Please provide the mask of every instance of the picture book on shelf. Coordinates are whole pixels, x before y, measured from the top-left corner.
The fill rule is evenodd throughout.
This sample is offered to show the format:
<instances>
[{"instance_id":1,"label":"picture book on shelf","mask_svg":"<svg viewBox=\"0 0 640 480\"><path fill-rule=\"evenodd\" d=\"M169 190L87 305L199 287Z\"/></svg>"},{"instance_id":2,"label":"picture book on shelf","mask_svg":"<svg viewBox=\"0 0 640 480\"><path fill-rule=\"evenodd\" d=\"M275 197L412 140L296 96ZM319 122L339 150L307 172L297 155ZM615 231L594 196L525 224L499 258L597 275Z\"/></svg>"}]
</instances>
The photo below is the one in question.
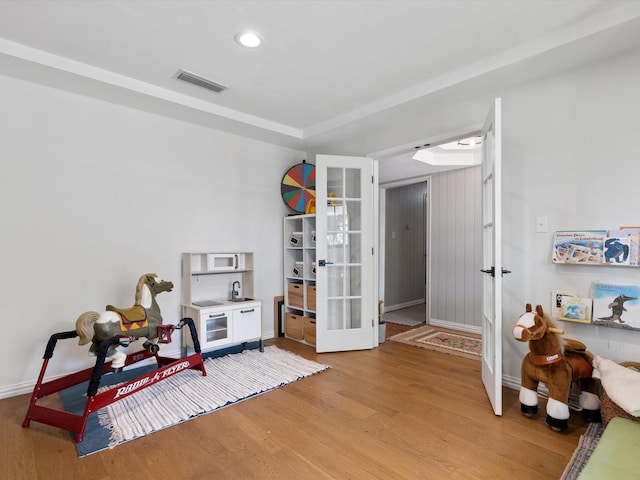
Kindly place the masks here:
<instances>
[{"instance_id":1,"label":"picture book on shelf","mask_svg":"<svg viewBox=\"0 0 640 480\"><path fill-rule=\"evenodd\" d=\"M607 236L604 242L603 263L610 265L630 265L630 251L631 239L627 236Z\"/></svg>"},{"instance_id":2,"label":"picture book on shelf","mask_svg":"<svg viewBox=\"0 0 640 480\"><path fill-rule=\"evenodd\" d=\"M553 319L560 319L561 313L562 303L564 298L571 298L578 297L578 295L574 293L563 293L552 291L551 294L551 309L550 314Z\"/></svg>"},{"instance_id":3,"label":"picture book on shelf","mask_svg":"<svg viewBox=\"0 0 640 480\"><path fill-rule=\"evenodd\" d=\"M634 285L626 285L602 283L594 283L594 290L592 324L602 326L632 330L640 330L640 286Z\"/></svg>"},{"instance_id":4,"label":"picture book on shelf","mask_svg":"<svg viewBox=\"0 0 640 480\"><path fill-rule=\"evenodd\" d=\"M564 293L552 292L552 300L551 317L558 320L569 321L581 323L591 323L592 313L592 299L581 297L572 293Z\"/></svg>"},{"instance_id":5,"label":"picture book on shelf","mask_svg":"<svg viewBox=\"0 0 640 480\"><path fill-rule=\"evenodd\" d=\"M555 232L553 242L553 262L564 264L596 264L601 265L603 262L603 256L604 244L607 234L607 230L594 230L592 231L559 231Z\"/></svg>"},{"instance_id":6,"label":"picture book on shelf","mask_svg":"<svg viewBox=\"0 0 640 480\"><path fill-rule=\"evenodd\" d=\"M608 234L611 237L625 238L629 240L629 246L628 265L635 266L640 266L640 227L620 227L620 229L614 230L610 230Z\"/></svg>"},{"instance_id":7,"label":"picture book on shelf","mask_svg":"<svg viewBox=\"0 0 640 480\"><path fill-rule=\"evenodd\" d=\"M560 320L582 323L591 323L592 299L590 298L576 297L563 297L561 304L560 315Z\"/></svg>"}]
</instances>

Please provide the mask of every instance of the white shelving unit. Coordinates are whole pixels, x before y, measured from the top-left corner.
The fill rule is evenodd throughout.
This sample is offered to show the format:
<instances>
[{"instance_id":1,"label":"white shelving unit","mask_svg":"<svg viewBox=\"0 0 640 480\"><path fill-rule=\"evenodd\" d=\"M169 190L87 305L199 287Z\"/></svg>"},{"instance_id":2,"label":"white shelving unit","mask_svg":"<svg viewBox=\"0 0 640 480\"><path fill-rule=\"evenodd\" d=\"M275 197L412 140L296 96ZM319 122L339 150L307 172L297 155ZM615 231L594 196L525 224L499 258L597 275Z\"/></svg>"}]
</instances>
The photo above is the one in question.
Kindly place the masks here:
<instances>
[{"instance_id":1,"label":"white shelving unit","mask_svg":"<svg viewBox=\"0 0 640 480\"><path fill-rule=\"evenodd\" d=\"M192 318L196 326L202 351L212 350L242 343L258 341L262 350L262 319L261 314L262 304L261 300L253 298L253 253L183 253L182 258L182 304L183 316ZM239 297L247 300L241 301L231 301L231 292L234 282L240 282ZM194 348L190 336L183 335L183 346Z\"/></svg>"},{"instance_id":2,"label":"white shelving unit","mask_svg":"<svg viewBox=\"0 0 640 480\"><path fill-rule=\"evenodd\" d=\"M284 329L286 337L311 345L315 345L316 291L316 228L315 215L295 215L284 218L284 285L285 307Z\"/></svg>"}]
</instances>

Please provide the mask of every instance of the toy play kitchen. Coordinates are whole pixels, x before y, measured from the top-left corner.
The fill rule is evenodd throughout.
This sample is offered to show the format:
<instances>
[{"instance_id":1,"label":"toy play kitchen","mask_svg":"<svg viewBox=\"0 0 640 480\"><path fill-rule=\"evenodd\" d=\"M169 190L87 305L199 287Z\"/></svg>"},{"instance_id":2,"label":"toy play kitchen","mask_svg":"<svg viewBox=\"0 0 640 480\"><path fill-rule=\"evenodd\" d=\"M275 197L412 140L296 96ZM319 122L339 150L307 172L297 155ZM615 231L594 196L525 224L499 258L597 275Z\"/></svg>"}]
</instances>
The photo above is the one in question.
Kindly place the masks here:
<instances>
[{"instance_id":1,"label":"toy play kitchen","mask_svg":"<svg viewBox=\"0 0 640 480\"><path fill-rule=\"evenodd\" d=\"M182 314L194 320L200 343L203 352L246 343L257 342L261 350L263 349L261 312L262 304L260 300L253 298L253 253L183 253L182 258ZM183 348L194 349L191 340L185 335Z\"/></svg>"}]
</instances>

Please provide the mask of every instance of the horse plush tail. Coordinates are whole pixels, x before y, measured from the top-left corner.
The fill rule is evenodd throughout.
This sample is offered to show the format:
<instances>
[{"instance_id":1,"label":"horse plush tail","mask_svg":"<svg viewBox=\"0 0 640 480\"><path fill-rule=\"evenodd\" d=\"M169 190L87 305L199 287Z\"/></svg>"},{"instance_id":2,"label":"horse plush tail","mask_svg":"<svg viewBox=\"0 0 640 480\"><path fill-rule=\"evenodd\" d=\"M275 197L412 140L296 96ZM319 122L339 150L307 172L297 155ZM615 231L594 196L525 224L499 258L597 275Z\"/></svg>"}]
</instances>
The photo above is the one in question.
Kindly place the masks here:
<instances>
[{"instance_id":1,"label":"horse plush tail","mask_svg":"<svg viewBox=\"0 0 640 480\"><path fill-rule=\"evenodd\" d=\"M79 316L76 322L76 331L79 336L78 345L84 345L92 341L94 334L94 326L97 320L100 316L99 312L89 311L84 313Z\"/></svg>"}]
</instances>

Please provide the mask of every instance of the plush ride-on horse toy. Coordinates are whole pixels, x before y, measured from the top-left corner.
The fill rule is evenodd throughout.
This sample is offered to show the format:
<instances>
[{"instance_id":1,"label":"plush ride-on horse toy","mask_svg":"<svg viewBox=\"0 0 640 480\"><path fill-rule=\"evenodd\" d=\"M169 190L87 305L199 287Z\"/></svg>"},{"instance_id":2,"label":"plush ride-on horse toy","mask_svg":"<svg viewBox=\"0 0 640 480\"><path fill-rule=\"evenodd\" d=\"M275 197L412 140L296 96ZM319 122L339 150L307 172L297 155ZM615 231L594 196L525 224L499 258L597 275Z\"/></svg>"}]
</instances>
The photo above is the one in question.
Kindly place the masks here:
<instances>
[{"instance_id":1,"label":"plush ride-on horse toy","mask_svg":"<svg viewBox=\"0 0 640 480\"><path fill-rule=\"evenodd\" d=\"M600 403L595 380L591 377L593 355L586 350L586 346L579 341L561 338L563 331L554 326L550 319L544 315L542 307L538 304L536 311L532 311L531 304L526 304L526 311L519 319L513 330L513 334L516 340L529 343L530 352L523 358L521 370L521 388L519 396L521 404L521 412L526 416L530 417L538 413L538 395L537 390L539 382L543 382L548 388L549 394L546 423L555 431L561 431L568 427L569 410L568 403L572 382L576 381L580 389L580 405L587 421L592 422L600 422Z\"/></svg>"}]
</instances>

